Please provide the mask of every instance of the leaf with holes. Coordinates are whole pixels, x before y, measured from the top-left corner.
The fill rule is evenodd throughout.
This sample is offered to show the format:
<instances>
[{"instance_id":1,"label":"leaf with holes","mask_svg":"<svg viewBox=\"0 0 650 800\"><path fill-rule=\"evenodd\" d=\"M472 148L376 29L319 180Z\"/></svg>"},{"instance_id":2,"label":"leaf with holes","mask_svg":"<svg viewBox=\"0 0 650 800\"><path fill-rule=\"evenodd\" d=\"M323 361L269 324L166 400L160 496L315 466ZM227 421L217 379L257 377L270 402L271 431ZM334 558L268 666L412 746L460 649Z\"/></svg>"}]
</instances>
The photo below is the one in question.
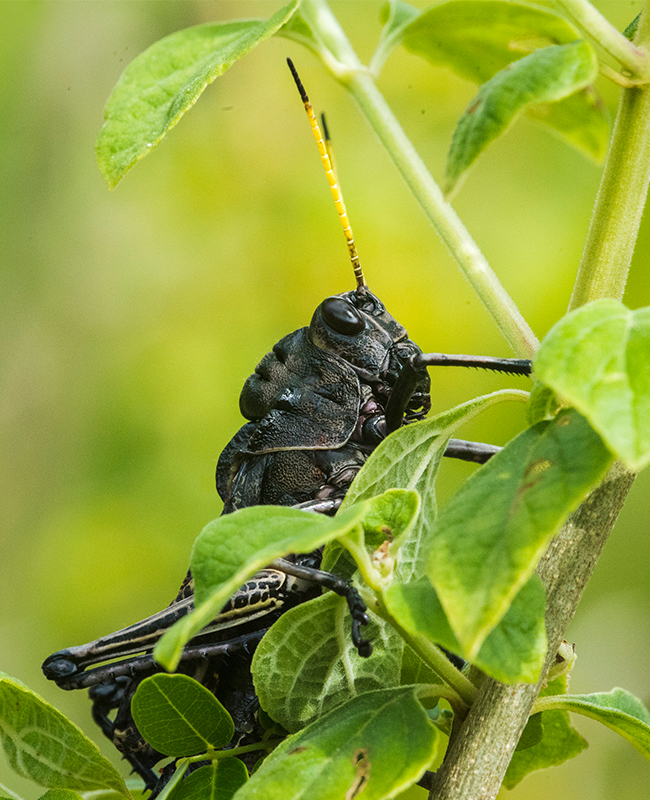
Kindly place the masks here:
<instances>
[{"instance_id":1,"label":"leaf with holes","mask_svg":"<svg viewBox=\"0 0 650 800\"><path fill-rule=\"evenodd\" d=\"M489 633L505 615L513 599L532 574L540 557L565 519L601 480L612 460L611 454L583 417L574 410L564 412L550 422L541 422L520 434L469 479L437 517L429 550L426 574L435 588L448 620L467 658L473 662Z\"/></svg>"},{"instance_id":2,"label":"leaf with holes","mask_svg":"<svg viewBox=\"0 0 650 800\"><path fill-rule=\"evenodd\" d=\"M413 686L369 692L354 698L330 712L300 732L288 738L273 751L236 795L236 800L259 798L266 800L297 800L308 797L312 800L338 800L360 796L366 800L393 797L418 780L437 753L441 736L430 722L422 706L416 699Z\"/></svg>"}]
</instances>

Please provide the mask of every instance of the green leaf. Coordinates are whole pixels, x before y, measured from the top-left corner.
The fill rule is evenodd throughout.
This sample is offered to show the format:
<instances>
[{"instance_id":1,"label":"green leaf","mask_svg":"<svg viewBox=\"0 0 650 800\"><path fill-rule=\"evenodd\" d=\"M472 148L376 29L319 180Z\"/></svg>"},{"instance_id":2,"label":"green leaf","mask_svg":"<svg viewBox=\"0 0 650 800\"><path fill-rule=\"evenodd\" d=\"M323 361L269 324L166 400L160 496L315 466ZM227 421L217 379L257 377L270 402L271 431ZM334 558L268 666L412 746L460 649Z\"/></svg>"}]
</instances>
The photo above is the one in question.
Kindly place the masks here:
<instances>
[{"instance_id":1,"label":"green leaf","mask_svg":"<svg viewBox=\"0 0 650 800\"><path fill-rule=\"evenodd\" d=\"M137 781L137 788L131 788L130 784L133 779L127 779L127 787L129 789L134 800L147 800L148 796L148 790L144 786L142 781ZM104 796L101 795L96 798L96 800L103 800ZM112 798L107 798L107 800L112 800Z\"/></svg>"},{"instance_id":2,"label":"green leaf","mask_svg":"<svg viewBox=\"0 0 650 800\"><path fill-rule=\"evenodd\" d=\"M541 725L542 739L530 746L516 749L507 770L503 784L507 789L512 789L530 772L558 765L576 756L588 746L583 737L571 726L569 714L565 711L545 711L530 718L528 725ZM566 694L567 676L563 674L541 690L540 697L561 696Z\"/></svg>"},{"instance_id":3,"label":"green leaf","mask_svg":"<svg viewBox=\"0 0 650 800\"><path fill-rule=\"evenodd\" d=\"M132 777L126 779L126 785L130 792L133 799L136 800L146 800L149 791L146 788L142 778L138 777L136 778Z\"/></svg>"},{"instance_id":4,"label":"green leaf","mask_svg":"<svg viewBox=\"0 0 650 800\"><path fill-rule=\"evenodd\" d=\"M397 551L410 534L420 511L420 499L417 491L398 488L389 490L367 501L367 510L363 522L364 541L372 547L376 547L389 540L391 544L391 549Z\"/></svg>"},{"instance_id":5,"label":"green leaf","mask_svg":"<svg viewBox=\"0 0 650 800\"><path fill-rule=\"evenodd\" d=\"M538 744L542 741L544 730L542 722L542 714L535 714L529 718L516 747L516 751L523 751Z\"/></svg>"},{"instance_id":6,"label":"green leaf","mask_svg":"<svg viewBox=\"0 0 650 800\"><path fill-rule=\"evenodd\" d=\"M528 399L528 393L516 390L503 390L477 397L454 408L417 424L403 427L381 442L371 454L363 468L356 476L340 508L346 509L358 501L371 498L393 488L416 490L423 496L421 486L430 487L430 471L436 471L449 440L460 427L473 419L481 412L501 402L516 400L520 402Z\"/></svg>"},{"instance_id":7,"label":"green leaf","mask_svg":"<svg viewBox=\"0 0 650 800\"><path fill-rule=\"evenodd\" d=\"M650 462L650 306L632 312L616 300L604 299L592 302L568 314L554 326L544 340L535 359L534 368L540 379L581 412L617 456L632 470L639 470Z\"/></svg>"},{"instance_id":8,"label":"green leaf","mask_svg":"<svg viewBox=\"0 0 650 800\"><path fill-rule=\"evenodd\" d=\"M243 509L218 518L207 525L196 540L191 559L191 568L195 581L195 610L177 622L159 641L153 655L166 669L173 671L176 667L186 643L217 616L230 596L251 576L277 558L292 552L309 552L359 525L366 510L362 503L345 513L332 518L284 507L270 506L257 506Z\"/></svg>"},{"instance_id":9,"label":"green leaf","mask_svg":"<svg viewBox=\"0 0 650 800\"><path fill-rule=\"evenodd\" d=\"M557 102L545 103L531 106L526 112L529 118L552 127L555 133L595 162L599 164L603 162L607 151L609 132L609 117L602 99L593 86L589 86Z\"/></svg>"},{"instance_id":10,"label":"green leaf","mask_svg":"<svg viewBox=\"0 0 650 800\"><path fill-rule=\"evenodd\" d=\"M531 575L513 599L507 611L499 622L490 632L480 647L475 662L476 666L490 676L504 683L533 682L537 681L546 656L547 646L545 619L546 596L543 584L537 575Z\"/></svg>"},{"instance_id":11,"label":"green leaf","mask_svg":"<svg viewBox=\"0 0 650 800\"><path fill-rule=\"evenodd\" d=\"M245 784L248 779L248 771L242 761L233 757L227 757L211 763L196 770L183 780L173 793L171 800L230 800L241 786Z\"/></svg>"},{"instance_id":12,"label":"green leaf","mask_svg":"<svg viewBox=\"0 0 650 800\"><path fill-rule=\"evenodd\" d=\"M537 379L532 389L527 409L527 417L529 425L532 426L539 422L552 419L561 410L561 405L552 389Z\"/></svg>"},{"instance_id":13,"label":"green leaf","mask_svg":"<svg viewBox=\"0 0 650 800\"><path fill-rule=\"evenodd\" d=\"M202 605L214 595L225 583L229 583L224 602L249 576L275 559L291 552L307 553L324 543L353 529L363 521L367 508L362 503L345 513L332 518L281 506L259 506L247 508L218 518L207 525L195 542L191 557L191 568L195 583L195 597L197 605Z\"/></svg>"},{"instance_id":14,"label":"green leaf","mask_svg":"<svg viewBox=\"0 0 650 800\"><path fill-rule=\"evenodd\" d=\"M594 81L598 73L598 64L594 51L587 42L580 41L572 44L554 45L534 52L522 59L511 64L482 86L460 119L454 133L446 167L447 191L451 190L460 178L492 141L506 130L518 114L531 105L558 101L586 87Z\"/></svg>"},{"instance_id":15,"label":"green leaf","mask_svg":"<svg viewBox=\"0 0 650 800\"><path fill-rule=\"evenodd\" d=\"M641 700L624 689L615 688L609 692L580 695L567 695L558 698L557 703L558 708L578 713L596 720L608 727L629 741L646 759L650 760L650 713Z\"/></svg>"},{"instance_id":16,"label":"green leaf","mask_svg":"<svg viewBox=\"0 0 650 800\"><path fill-rule=\"evenodd\" d=\"M556 44L567 44L579 38L578 32L564 19L549 11L499 0L455 0L428 8L405 29L403 43L407 50L423 57L433 64L450 68L461 77L479 84L486 82L512 62L522 58L534 50Z\"/></svg>"},{"instance_id":17,"label":"green leaf","mask_svg":"<svg viewBox=\"0 0 650 800\"><path fill-rule=\"evenodd\" d=\"M169 756L192 756L203 752L209 747L219 748L229 743L234 733L234 724L229 714L216 697L206 688L188 676L182 675L154 674L140 683L131 704L132 714L138 730L147 742L160 752Z\"/></svg>"},{"instance_id":18,"label":"green leaf","mask_svg":"<svg viewBox=\"0 0 650 800\"><path fill-rule=\"evenodd\" d=\"M631 41L633 41L636 34L641 16L640 12L625 29L622 34Z\"/></svg>"},{"instance_id":19,"label":"green leaf","mask_svg":"<svg viewBox=\"0 0 650 800\"><path fill-rule=\"evenodd\" d=\"M82 796L78 793L70 789L50 789L41 796L38 800L82 800Z\"/></svg>"},{"instance_id":20,"label":"green leaf","mask_svg":"<svg viewBox=\"0 0 650 800\"><path fill-rule=\"evenodd\" d=\"M71 789L85 792L111 789L124 797L131 798L122 777L91 741L66 717L19 681L0 672L0 737L7 761L16 773L50 789Z\"/></svg>"},{"instance_id":21,"label":"green leaf","mask_svg":"<svg viewBox=\"0 0 650 800\"><path fill-rule=\"evenodd\" d=\"M394 796L417 780L437 753L440 736L415 697L413 686L365 693L351 700L287 739L272 752L249 781L236 795L236 800L248 800L262 797L266 800L296 800L307 797L311 800L340 800L359 796L366 800L378 800Z\"/></svg>"},{"instance_id":22,"label":"green leaf","mask_svg":"<svg viewBox=\"0 0 650 800\"><path fill-rule=\"evenodd\" d=\"M259 644L253 657L252 668L256 692L265 711L288 731L295 732L326 712L355 696L367 691L399 685L403 642L389 626L372 621L362 632L373 642L372 658L361 658L352 644L349 633L351 622L345 599L329 592L324 595L287 611L271 628Z\"/></svg>"},{"instance_id":23,"label":"green leaf","mask_svg":"<svg viewBox=\"0 0 650 800\"><path fill-rule=\"evenodd\" d=\"M429 540L437 509L434 487L441 461L449 440L460 427L488 408L504 401L526 401L528 393L515 390L504 390L476 398L418 424L404 427L392 434L375 449L353 482L342 505L344 509L361 500L368 499L394 487L418 491L421 499L420 512L415 525L401 545L396 573L403 582L424 572L424 543ZM340 548L336 543L326 549L323 561L323 569L339 569Z\"/></svg>"},{"instance_id":24,"label":"green leaf","mask_svg":"<svg viewBox=\"0 0 650 800\"><path fill-rule=\"evenodd\" d=\"M567 44L576 40L579 34L567 21L547 10L517 4L488 0L456 0L429 8L404 30L405 47L436 65L448 67L461 77L479 84L485 83L510 64L521 59L533 51L552 45ZM527 109L527 116L550 127L567 142L598 163L603 160L607 147L609 124L605 107L596 91L591 86L557 102L536 104Z\"/></svg>"},{"instance_id":25,"label":"green leaf","mask_svg":"<svg viewBox=\"0 0 650 800\"><path fill-rule=\"evenodd\" d=\"M442 679L434 672L432 668L421 659L409 645L405 645L403 653L399 685L428 684L437 684L442 683Z\"/></svg>"},{"instance_id":26,"label":"green leaf","mask_svg":"<svg viewBox=\"0 0 650 800\"><path fill-rule=\"evenodd\" d=\"M277 31L277 35L296 42L311 50L316 55L324 61L329 56L331 59L331 53L321 38L318 32L314 30L310 24L301 13L300 7L290 17L284 25Z\"/></svg>"},{"instance_id":27,"label":"green leaf","mask_svg":"<svg viewBox=\"0 0 650 800\"><path fill-rule=\"evenodd\" d=\"M472 663L492 678L505 683L532 682L537 681L546 653L546 641L544 615L545 609L545 594L542 584L536 576L532 576L515 597L509 609L496 627L489 633ZM425 636L431 641L462 657L464 653L448 622L435 590L427 578L423 578L407 584L392 584L384 594L384 601L389 611L411 633Z\"/></svg>"},{"instance_id":28,"label":"green leaf","mask_svg":"<svg viewBox=\"0 0 650 800\"><path fill-rule=\"evenodd\" d=\"M563 522L602 478L612 459L600 438L576 411L566 411L550 422L541 422L519 435L468 480L437 518L427 563L427 574L437 592L448 619L469 660L474 660L486 637L504 615L513 599L531 575L540 557Z\"/></svg>"},{"instance_id":29,"label":"green leaf","mask_svg":"<svg viewBox=\"0 0 650 800\"><path fill-rule=\"evenodd\" d=\"M196 101L206 87L258 44L274 34L292 16L300 0L294 0L267 20L254 19L200 25L176 32L158 41L135 59L124 71L107 102L104 113L105 121L95 145L99 169L113 189L130 168L153 149Z\"/></svg>"}]
</instances>

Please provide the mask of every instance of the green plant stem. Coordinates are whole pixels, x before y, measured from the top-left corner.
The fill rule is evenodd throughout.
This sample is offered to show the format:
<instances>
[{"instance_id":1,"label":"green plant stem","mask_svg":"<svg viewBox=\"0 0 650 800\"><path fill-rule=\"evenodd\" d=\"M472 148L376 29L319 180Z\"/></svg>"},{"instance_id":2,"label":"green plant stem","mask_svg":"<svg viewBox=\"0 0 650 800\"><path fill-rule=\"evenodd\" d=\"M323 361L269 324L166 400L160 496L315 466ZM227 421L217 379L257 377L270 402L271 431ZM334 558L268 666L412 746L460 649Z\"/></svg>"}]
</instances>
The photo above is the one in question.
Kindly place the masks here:
<instances>
[{"instance_id":1,"label":"green plant stem","mask_svg":"<svg viewBox=\"0 0 650 800\"><path fill-rule=\"evenodd\" d=\"M171 794L175 787L179 784L189 765L189 759L181 758L177 762L175 771L158 796L158 800L165 800Z\"/></svg>"},{"instance_id":2,"label":"green plant stem","mask_svg":"<svg viewBox=\"0 0 650 800\"><path fill-rule=\"evenodd\" d=\"M590 301L601 298L622 298L644 208L650 179L650 85L642 88L628 88L623 91L589 231L568 310L574 309ZM637 34L637 41L650 42L650 14L644 11Z\"/></svg>"},{"instance_id":3,"label":"green plant stem","mask_svg":"<svg viewBox=\"0 0 650 800\"><path fill-rule=\"evenodd\" d=\"M351 535L343 536L339 538L339 543L348 550L354 559L364 580L367 585L373 592L378 593L383 589L384 582L373 564L365 546L365 542L359 541L357 536Z\"/></svg>"},{"instance_id":4,"label":"green plant stem","mask_svg":"<svg viewBox=\"0 0 650 800\"><path fill-rule=\"evenodd\" d=\"M633 75L641 77L647 76L650 65L646 52L630 42L626 37L610 24L606 18L587 0L554 0L554 4L584 32Z\"/></svg>"},{"instance_id":5,"label":"green plant stem","mask_svg":"<svg viewBox=\"0 0 650 800\"><path fill-rule=\"evenodd\" d=\"M367 605L379 616L391 625L407 643L420 657L428 665L453 689L467 706L471 706L477 692L476 688L449 660L441 649L422 636L414 635L407 631L388 610L381 596L373 596L363 592Z\"/></svg>"},{"instance_id":6,"label":"green plant stem","mask_svg":"<svg viewBox=\"0 0 650 800\"><path fill-rule=\"evenodd\" d=\"M433 225L506 339L519 357L530 358L536 352L539 342L458 216L450 204L446 202L440 188L431 175L376 86L367 69L361 64L339 24L323 0L306 0L301 7L301 12L340 65L333 73L342 84L347 87Z\"/></svg>"},{"instance_id":7,"label":"green plant stem","mask_svg":"<svg viewBox=\"0 0 650 800\"><path fill-rule=\"evenodd\" d=\"M627 88L643 86L646 82L645 79L634 79L626 77L608 65L600 63L599 66L599 73L619 86Z\"/></svg>"},{"instance_id":8,"label":"green plant stem","mask_svg":"<svg viewBox=\"0 0 650 800\"><path fill-rule=\"evenodd\" d=\"M230 749L224 750L218 750L212 749L205 753L200 754L188 758L186 763L197 763L208 759L215 761L229 757L236 757L242 754L262 750L271 751L283 740L279 739L265 742L259 742Z\"/></svg>"}]
</instances>

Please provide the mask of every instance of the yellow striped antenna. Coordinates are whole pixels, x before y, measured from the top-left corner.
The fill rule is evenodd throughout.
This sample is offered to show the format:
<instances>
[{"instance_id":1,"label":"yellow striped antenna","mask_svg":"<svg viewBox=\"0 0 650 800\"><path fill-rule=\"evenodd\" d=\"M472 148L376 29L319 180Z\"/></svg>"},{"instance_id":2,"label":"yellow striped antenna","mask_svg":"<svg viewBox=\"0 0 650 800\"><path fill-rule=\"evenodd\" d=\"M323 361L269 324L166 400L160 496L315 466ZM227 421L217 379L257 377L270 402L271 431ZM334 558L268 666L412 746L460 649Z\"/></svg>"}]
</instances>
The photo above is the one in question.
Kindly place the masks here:
<instances>
[{"instance_id":1,"label":"yellow striped antenna","mask_svg":"<svg viewBox=\"0 0 650 800\"><path fill-rule=\"evenodd\" d=\"M320 117L323 136L327 153L330 163L332 171L338 184L338 178L335 160L328 127L327 125L325 113L321 111Z\"/></svg>"},{"instance_id":2,"label":"yellow striped antenna","mask_svg":"<svg viewBox=\"0 0 650 800\"><path fill-rule=\"evenodd\" d=\"M335 204L343 228L358 290L367 285L360 264L351 227L348 218L340 187L337 181L330 156L329 137L326 133L327 145L324 140L319 127L318 122L307 94L291 59L287 58L287 62L301 97L311 125L313 134L317 144L321 159ZM323 125L326 129L323 116Z\"/></svg>"}]
</instances>

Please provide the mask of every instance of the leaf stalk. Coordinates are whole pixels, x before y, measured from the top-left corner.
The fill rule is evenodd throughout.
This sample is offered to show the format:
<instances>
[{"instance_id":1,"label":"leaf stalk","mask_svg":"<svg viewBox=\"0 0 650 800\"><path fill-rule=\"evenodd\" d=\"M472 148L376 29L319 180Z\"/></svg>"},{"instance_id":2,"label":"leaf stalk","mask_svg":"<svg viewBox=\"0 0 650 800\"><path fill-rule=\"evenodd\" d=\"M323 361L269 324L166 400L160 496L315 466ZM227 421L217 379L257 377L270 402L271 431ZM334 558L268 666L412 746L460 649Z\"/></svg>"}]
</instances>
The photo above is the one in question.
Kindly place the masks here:
<instances>
[{"instance_id":1,"label":"leaf stalk","mask_svg":"<svg viewBox=\"0 0 650 800\"><path fill-rule=\"evenodd\" d=\"M563 710L565 705L563 695L551 695L553 696L538 697L531 710L531 716L544 711L557 710Z\"/></svg>"},{"instance_id":2,"label":"leaf stalk","mask_svg":"<svg viewBox=\"0 0 650 800\"><path fill-rule=\"evenodd\" d=\"M230 757L236 757L242 754L262 750L271 751L284 739L277 739L264 742L258 742L229 749L222 750L218 750L211 748L205 753L200 754L187 758L187 763L197 763L208 759L215 761Z\"/></svg>"},{"instance_id":3,"label":"leaf stalk","mask_svg":"<svg viewBox=\"0 0 650 800\"><path fill-rule=\"evenodd\" d=\"M373 598L367 598L368 605L375 613L391 625L411 648L418 654L423 661L453 689L466 706L471 706L478 690L449 660L441 649L421 635L414 635L404 628L400 623L389 611L380 595Z\"/></svg>"},{"instance_id":4,"label":"leaf stalk","mask_svg":"<svg viewBox=\"0 0 650 800\"><path fill-rule=\"evenodd\" d=\"M465 716L468 710L468 706L452 688L446 684L423 684L418 686L416 693L419 698L440 698L446 700L450 705L456 716Z\"/></svg>"},{"instance_id":5,"label":"leaf stalk","mask_svg":"<svg viewBox=\"0 0 650 800\"><path fill-rule=\"evenodd\" d=\"M579 29L585 33L613 58L633 75L647 78L650 66L647 52L632 43L621 33L587 0L555 0L554 5L574 22Z\"/></svg>"}]
</instances>

